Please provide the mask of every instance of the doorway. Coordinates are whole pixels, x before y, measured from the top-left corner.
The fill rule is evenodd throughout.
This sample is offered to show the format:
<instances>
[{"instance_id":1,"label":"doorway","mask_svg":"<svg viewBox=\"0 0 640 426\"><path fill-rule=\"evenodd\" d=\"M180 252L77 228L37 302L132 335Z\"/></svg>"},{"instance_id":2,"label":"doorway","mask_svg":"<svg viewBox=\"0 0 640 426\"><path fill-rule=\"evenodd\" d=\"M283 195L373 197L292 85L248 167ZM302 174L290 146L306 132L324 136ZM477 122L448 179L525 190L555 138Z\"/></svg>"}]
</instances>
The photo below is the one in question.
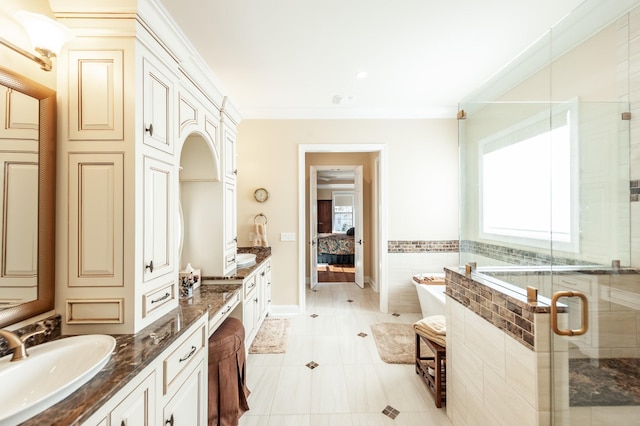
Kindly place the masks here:
<instances>
[{"instance_id":1,"label":"doorway","mask_svg":"<svg viewBox=\"0 0 640 426\"><path fill-rule=\"evenodd\" d=\"M364 256L363 237L366 227L363 200L363 165L329 165L323 166L309 165L309 236L310 248L309 253L310 289L314 290L318 282L355 282L360 288L364 288Z\"/></svg>"},{"instance_id":2,"label":"doorway","mask_svg":"<svg viewBox=\"0 0 640 426\"><path fill-rule=\"evenodd\" d=\"M371 183L370 198L367 203L372 212L370 226L371 232L367 242L371 250L371 265L369 269L369 283L374 290L380 294L380 312L388 312L388 289L386 273L387 261L386 252L387 238L386 233L387 227L386 200L386 146L381 144L300 144L298 154L298 180L299 202L298 213L299 219L298 228L300 237L298 241L299 259L298 271L299 281L299 304L301 312L306 312L306 307L307 267L310 256L307 250L313 250L309 233L310 225L307 207L316 211L317 207L310 206L307 191L316 187L309 184L311 178L308 174L306 159L307 153L324 153L328 154L345 153L362 153L369 154L371 161Z\"/></svg>"}]
</instances>

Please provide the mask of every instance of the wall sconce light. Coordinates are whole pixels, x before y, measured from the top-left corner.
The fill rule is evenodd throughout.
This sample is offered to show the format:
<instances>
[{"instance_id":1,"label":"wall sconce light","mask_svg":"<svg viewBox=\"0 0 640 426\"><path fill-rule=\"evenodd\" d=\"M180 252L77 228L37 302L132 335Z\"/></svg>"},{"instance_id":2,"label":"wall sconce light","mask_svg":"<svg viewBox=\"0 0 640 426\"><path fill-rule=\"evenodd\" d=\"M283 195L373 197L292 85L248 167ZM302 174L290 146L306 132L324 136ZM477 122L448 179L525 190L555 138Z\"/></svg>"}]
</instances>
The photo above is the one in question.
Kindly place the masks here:
<instances>
[{"instance_id":1,"label":"wall sconce light","mask_svg":"<svg viewBox=\"0 0 640 426\"><path fill-rule=\"evenodd\" d=\"M31 41L33 47L40 56L31 53L5 39L0 38L0 44L1 44L30 59L39 64L43 70L48 71L52 70L52 65L51 58L57 56L64 45L74 37L73 33L66 27L53 19L41 14L24 11L20 10L14 14L15 19L24 27Z\"/></svg>"}]
</instances>

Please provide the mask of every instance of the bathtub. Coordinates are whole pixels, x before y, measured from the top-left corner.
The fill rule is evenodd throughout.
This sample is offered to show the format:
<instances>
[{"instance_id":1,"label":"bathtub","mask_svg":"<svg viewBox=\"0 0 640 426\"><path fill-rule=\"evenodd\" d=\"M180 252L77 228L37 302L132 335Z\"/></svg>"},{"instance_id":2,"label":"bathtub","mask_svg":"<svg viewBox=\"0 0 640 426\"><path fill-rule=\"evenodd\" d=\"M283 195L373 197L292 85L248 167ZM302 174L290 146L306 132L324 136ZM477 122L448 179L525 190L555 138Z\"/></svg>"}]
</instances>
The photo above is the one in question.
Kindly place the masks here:
<instances>
[{"instance_id":1,"label":"bathtub","mask_svg":"<svg viewBox=\"0 0 640 426\"><path fill-rule=\"evenodd\" d=\"M420 284L415 279L411 279L416 288L423 318L433 315L445 315L445 310L446 297L445 294L445 285L435 284ZM444 278L444 274L438 273L426 273L421 275L430 277L434 276L440 278Z\"/></svg>"}]
</instances>

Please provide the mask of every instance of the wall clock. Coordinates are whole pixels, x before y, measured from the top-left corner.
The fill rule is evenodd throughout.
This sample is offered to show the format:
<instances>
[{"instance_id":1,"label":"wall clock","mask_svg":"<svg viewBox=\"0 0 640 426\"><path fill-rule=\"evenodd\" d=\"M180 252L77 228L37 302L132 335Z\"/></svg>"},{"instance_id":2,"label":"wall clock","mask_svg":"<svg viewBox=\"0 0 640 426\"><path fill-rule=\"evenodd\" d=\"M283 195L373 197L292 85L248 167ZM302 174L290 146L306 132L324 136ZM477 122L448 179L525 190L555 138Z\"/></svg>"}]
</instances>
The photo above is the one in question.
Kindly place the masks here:
<instances>
[{"instance_id":1,"label":"wall clock","mask_svg":"<svg viewBox=\"0 0 640 426\"><path fill-rule=\"evenodd\" d=\"M264 188L257 188L254 193L254 197L257 201L262 203L263 202L267 201L267 200L269 196L269 192Z\"/></svg>"}]
</instances>

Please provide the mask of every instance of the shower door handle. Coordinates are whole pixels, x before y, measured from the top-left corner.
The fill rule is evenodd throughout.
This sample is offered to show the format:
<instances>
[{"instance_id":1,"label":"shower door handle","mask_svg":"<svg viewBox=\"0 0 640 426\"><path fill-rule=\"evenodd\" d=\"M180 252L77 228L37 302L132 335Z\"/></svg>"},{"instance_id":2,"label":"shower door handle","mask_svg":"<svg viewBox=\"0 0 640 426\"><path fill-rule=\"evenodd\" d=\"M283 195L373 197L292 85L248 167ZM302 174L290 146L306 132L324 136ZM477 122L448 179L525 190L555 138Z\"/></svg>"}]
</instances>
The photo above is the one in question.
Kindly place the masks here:
<instances>
[{"instance_id":1,"label":"shower door handle","mask_svg":"<svg viewBox=\"0 0 640 426\"><path fill-rule=\"evenodd\" d=\"M553 330L557 335L566 336L576 336L585 334L588 329L588 301L586 295L577 291L560 291L553 294L551 301L551 325ZM581 313L582 321L581 328L573 330L574 329L558 329L558 320L557 316L558 312L557 302L560 297L577 297L581 299Z\"/></svg>"}]
</instances>

